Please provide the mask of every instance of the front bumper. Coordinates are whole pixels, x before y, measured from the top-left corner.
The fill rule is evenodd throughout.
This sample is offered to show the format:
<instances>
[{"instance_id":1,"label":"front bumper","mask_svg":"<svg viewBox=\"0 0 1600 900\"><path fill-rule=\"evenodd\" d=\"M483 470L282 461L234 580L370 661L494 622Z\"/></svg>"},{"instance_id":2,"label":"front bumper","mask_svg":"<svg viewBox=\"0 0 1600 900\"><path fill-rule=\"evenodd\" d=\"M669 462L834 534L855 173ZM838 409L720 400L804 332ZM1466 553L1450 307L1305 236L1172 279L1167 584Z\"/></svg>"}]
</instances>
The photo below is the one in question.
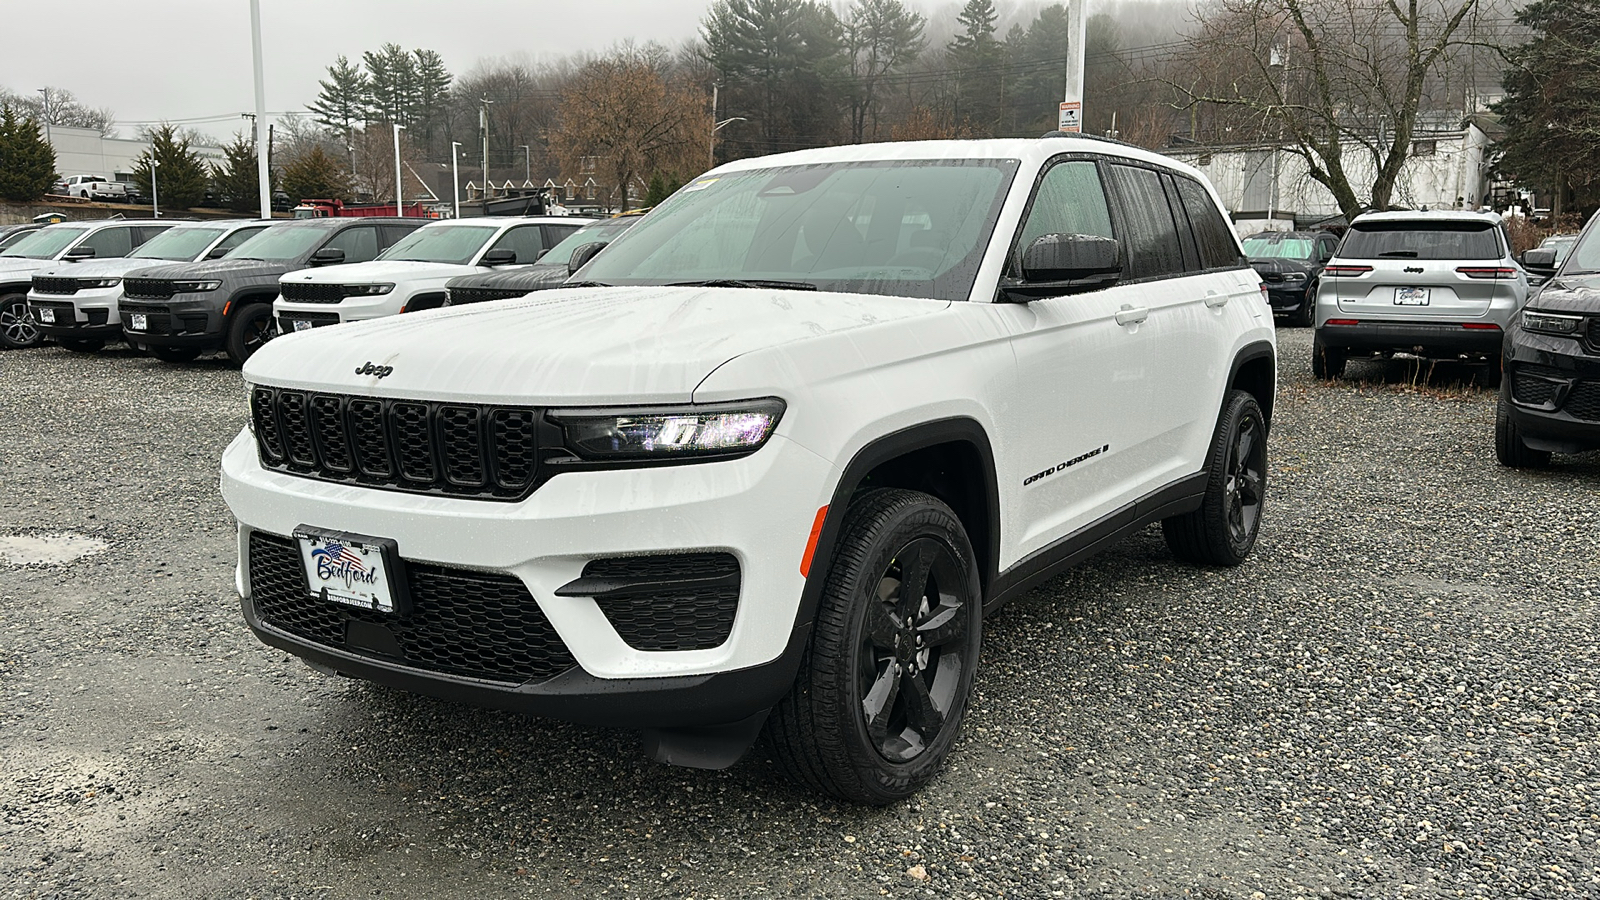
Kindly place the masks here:
<instances>
[{"instance_id":1,"label":"front bumper","mask_svg":"<svg viewBox=\"0 0 1600 900\"><path fill-rule=\"evenodd\" d=\"M176 296L166 301L149 301L124 298L119 307L120 329L127 341L141 347L218 348L224 344L226 337L222 299L213 299L213 293ZM146 315L146 328L140 331L132 327L134 314Z\"/></svg>"},{"instance_id":2,"label":"front bumper","mask_svg":"<svg viewBox=\"0 0 1600 900\"><path fill-rule=\"evenodd\" d=\"M1285 283L1267 283L1267 296L1270 307L1276 313L1291 312L1299 309L1312 298L1311 290L1303 283L1292 285Z\"/></svg>"},{"instance_id":3,"label":"front bumper","mask_svg":"<svg viewBox=\"0 0 1600 900\"><path fill-rule=\"evenodd\" d=\"M1504 335L1499 328L1468 328L1459 323L1420 323L1385 321L1362 321L1354 325L1318 324L1317 336L1324 345L1360 353L1405 352L1433 358L1451 358L1462 355L1492 356L1499 353Z\"/></svg>"},{"instance_id":4,"label":"front bumper","mask_svg":"<svg viewBox=\"0 0 1600 900\"><path fill-rule=\"evenodd\" d=\"M28 303L36 324L41 333L51 336L84 339L120 339L122 334L118 313L117 300L121 292L119 287L90 290L81 290L72 295L28 293ZM53 312L55 322L45 322L40 315L40 311L47 308Z\"/></svg>"},{"instance_id":5,"label":"front bumper","mask_svg":"<svg viewBox=\"0 0 1600 900\"><path fill-rule=\"evenodd\" d=\"M409 297L392 291L388 294L366 297L347 297L337 303L313 303L290 301L280 298L274 301L273 308L281 329L285 334L294 329L293 321L310 321L313 327L386 317L397 314L403 309Z\"/></svg>"},{"instance_id":6,"label":"front bumper","mask_svg":"<svg viewBox=\"0 0 1600 900\"><path fill-rule=\"evenodd\" d=\"M804 578L798 570L817 508L826 503L838 474L826 460L779 436L745 459L670 467L565 473L554 477L521 502L505 503L411 494L316 481L261 468L253 438L247 431L223 455L222 493L240 524L240 589L246 621L262 640L328 669L435 696L586 723L639 728L664 728L728 723L749 717L775 704L791 684L810 624L797 621ZM551 678L519 684L443 674L393 658L313 641L263 621L251 598L249 551L252 530L285 537L302 525L394 539L405 563L512 575L521 582L577 665ZM628 646L594 598L556 595L596 558L710 550L730 553L738 559L742 577L736 611L727 641L708 650L647 651Z\"/></svg>"},{"instance_id":7,"label":"front bumper","mask_svg":"<svg viewBox=\"0 0 1600 900\"><path fill-rule=\"evenodd\" d=\"M1521 437L1532 449L1568 453L1600 449L1600 354L1590 353L1579 338L1538 335L1515 328L1506 340L1501 395Z\"/></svg>"}]
</instances>

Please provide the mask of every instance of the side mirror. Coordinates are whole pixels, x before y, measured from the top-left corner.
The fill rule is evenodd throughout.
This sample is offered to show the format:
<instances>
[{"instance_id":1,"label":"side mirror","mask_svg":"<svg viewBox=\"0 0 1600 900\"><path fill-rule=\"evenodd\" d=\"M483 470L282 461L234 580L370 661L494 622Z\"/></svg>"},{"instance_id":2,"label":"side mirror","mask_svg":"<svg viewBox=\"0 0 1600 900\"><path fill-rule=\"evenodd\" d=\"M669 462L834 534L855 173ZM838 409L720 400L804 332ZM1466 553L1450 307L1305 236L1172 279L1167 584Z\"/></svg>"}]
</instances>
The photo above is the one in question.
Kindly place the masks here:
<instances>
[{"instance_id":1,"label":"side mirror","mask_svg":"<svg viewBox=\"0 0 1600 900\"><path fill-rule=\"evenodd\" d=\"M587 263L606 246L606 242L593 242L576 247L569 260L567 268L569 276L574 274Z\"/></svg>"},{"instance_id":2,"label":"side mirror","mask_svg":"<svg viewBox=\"0 0 1600 900\"><path fill-rule=\"evenodd\" d=\"M308 261L311 267L342 264L345 260L345 252L341 249L325 247L314 252Z\"/></svg>"},{"instance_id":3,"label":"side mirror","mask_svg":"<svg viewBox=\"0 0 1600 900\"><path fill-rule=\"evenodd\" d=\"M230 252L232 248L228 247L219 246L211 249L207 254L205 258L207 260L220 259Z\"/></svg>"},{"instance_id":4,"label":"side mirror","mask_svg":"<svg viewBox=\"0 0 1600 900\"><path fill-rule=\"evenodd\" d=\"M77 262L90 259L95 258L96 252L93 247L81 246L70 249L62 258L68 262Z\"/></svg>"},{"instance_id":5,"label":"side mirror","mask_svg":"<svg viewBox=\"0 0 1600 900\"><path fill-rule=\"evenodd\" d=\"M488 250L480 260L480 265L492 267L497 266L513 264L517 262L517 255L515 250L507 248Z\"/></svg>"},{"instance_id":6,"label":"side mirror","mask_svg":"<svg viewBox=\"0 0 1600 900\"><path fill-rule=\"evenodd\" d=\"M1522 254L1521 261L1525 268L1542 272L1553 272L1556 267L1556 249L1537 248L1526 251Z\"/></svg>"}]
</instances>

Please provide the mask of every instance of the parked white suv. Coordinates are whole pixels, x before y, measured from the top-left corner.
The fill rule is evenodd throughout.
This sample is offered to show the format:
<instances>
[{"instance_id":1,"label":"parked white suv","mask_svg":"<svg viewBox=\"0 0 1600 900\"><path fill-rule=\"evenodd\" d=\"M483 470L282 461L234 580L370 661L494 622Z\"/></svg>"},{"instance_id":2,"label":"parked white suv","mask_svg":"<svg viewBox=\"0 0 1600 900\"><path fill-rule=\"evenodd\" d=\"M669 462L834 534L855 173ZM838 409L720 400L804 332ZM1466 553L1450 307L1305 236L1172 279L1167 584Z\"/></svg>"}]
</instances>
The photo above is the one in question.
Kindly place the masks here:
<instances>
[{"instance_id":1,"label":"parked white suv","mask_svg":"<svg viewBox=\"0 0 1600 900\"><path fill-rule=\"evenodd\" d=\"M1140 149L1085 137L843 146L730 163L691 182L577 272L575 286L505 301L281 337L245 365L252 421L223 455L222 491L239 524L238 586L246 619L261 639L322 668L415 691L565 719L641 729L657 760L706 768L732 765L765 726L784 765L805 783L848 800L886 804L932 778L953 742L973 681L984 614L1124 535L1159 520L1177 557L1202 564L1237 565L1253 548L1262 508L1276 360L1271 310L1213 193L1194 169Z\"/></svg>"},{"instance_id":2,"label":"parked white suv","mask_svg":"<svg viewBox=\"0 0 1600 900\"><path fill-rule=\"evenodd\" d=\"M291 272L280 278L280 295L273 305L280 333L434 308L444 306L446 281L462 274L491 272L492 267L533 264L543 252L593 219L573 217L485 217L435 222L415 230L369 262Z\"/></svg>"},{"instance_id":3,"label":"parked white suv","mask_svg":"<svg viewBox=\"0 0 1600 900\"><path fill-rule=\"evenodd\" d=\"M0 250L0 349L20 349L34 346L44 338L28 308L27 297L35 273L64 264L123 257L175 224L169 221L114 219L68 222L46 226Z\"/></svg>"}]
</instances>

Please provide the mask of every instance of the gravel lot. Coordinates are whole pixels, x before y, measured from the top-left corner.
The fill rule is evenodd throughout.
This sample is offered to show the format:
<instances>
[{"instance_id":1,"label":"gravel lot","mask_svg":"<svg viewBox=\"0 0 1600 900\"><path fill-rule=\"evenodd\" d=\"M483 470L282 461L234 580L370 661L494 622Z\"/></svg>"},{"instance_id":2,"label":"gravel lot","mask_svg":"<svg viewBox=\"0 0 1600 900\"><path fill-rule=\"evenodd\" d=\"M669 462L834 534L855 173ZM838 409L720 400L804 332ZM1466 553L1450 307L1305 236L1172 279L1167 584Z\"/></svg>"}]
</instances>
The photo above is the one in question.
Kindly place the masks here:
<instances>
[{"instance_id":1,"label":"gravel lot","mask_svg":"<svg viewBox=\"0 0 1600 900\"><path fill-rule=\"evenodd\" d=\"M1415 897L1600 896L1599 455L1561 458L1553 472L1523 475L1496 467L1492 449L1493 396L1445 366L1425 377L1411 363L1351 364L1357 382L1322 385L1309 378L1309 330L1284 330L1268 516L1255 557L1239 571L1197 571L1173 563L1154 528L1012 605L989 623L975 704L949 770L915 802L881 811L839 806L784 784L759 752L727 774L664 768L641 758L632 736L462 707L323 676L254 640L241 623L232 586L233 524L216 491L218 455L244 421L239 375L219 359L172 367L118 348L89 358L54 348L0 354L0 539L67 531L106 541L105 551L68 565L0 565L0 898L699 897Z\"/></svg>"}]
</instances>

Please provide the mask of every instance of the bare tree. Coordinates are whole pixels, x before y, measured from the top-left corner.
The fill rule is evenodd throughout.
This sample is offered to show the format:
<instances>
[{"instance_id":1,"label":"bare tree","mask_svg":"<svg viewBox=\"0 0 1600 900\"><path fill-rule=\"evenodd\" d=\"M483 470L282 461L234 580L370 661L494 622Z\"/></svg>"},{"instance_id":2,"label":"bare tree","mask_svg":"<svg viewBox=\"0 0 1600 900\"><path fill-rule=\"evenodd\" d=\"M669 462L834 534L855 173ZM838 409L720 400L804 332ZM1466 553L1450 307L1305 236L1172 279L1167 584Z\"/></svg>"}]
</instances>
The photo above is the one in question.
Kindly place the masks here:
<instances>
[{"instance_id":1,"label":"bare tree","mask_svg":"<svg viewBox=\"0 0 1600 900\"><path fill-rule=\"evenodd\" d=\"M43 125L90 128L98 130L103 137L115 136L114 113L110 108L91 108L77 100L72 92L62 88L46 87L32 94L15 94L0 88L0 101L19 109L26 118L31 118Z\"/></svg>"}]
</instances>

